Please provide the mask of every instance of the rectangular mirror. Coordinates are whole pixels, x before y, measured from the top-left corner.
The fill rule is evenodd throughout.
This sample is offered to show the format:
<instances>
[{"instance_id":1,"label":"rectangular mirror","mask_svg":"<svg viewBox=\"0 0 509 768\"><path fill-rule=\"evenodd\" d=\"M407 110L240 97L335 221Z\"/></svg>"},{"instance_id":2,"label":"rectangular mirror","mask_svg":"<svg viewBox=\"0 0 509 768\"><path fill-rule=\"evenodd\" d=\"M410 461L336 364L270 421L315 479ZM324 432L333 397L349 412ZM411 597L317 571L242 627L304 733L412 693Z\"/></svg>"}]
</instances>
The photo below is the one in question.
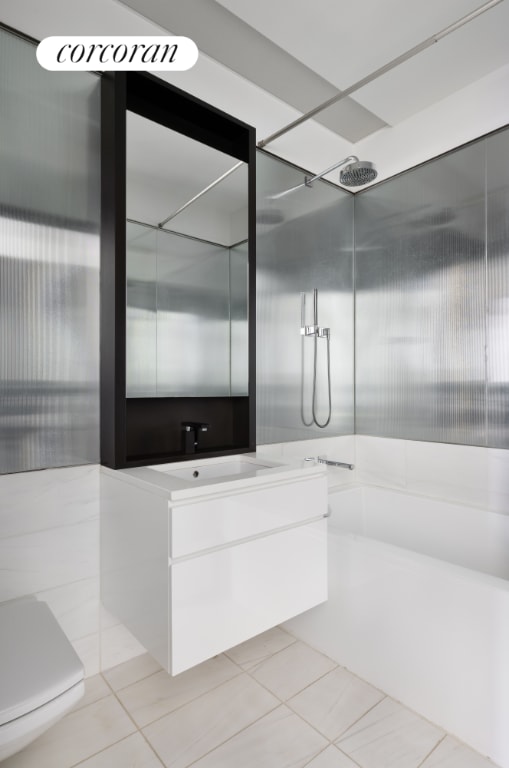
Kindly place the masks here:
<instances>
[{"instance_id":1,"label":"rectangular mirror","mask_svg":"<svg viewBox=\"0 0 509 768\"><path fill-rule=\"evenodd\" d=\"M126 269L127 291L126 340L126 397L209 397L247 395L248 374L247 333L248 262L247 254L248 190L247 165L228 155L131 112L127 112L126 174ZM232 169L236 169L207 191L202 191Z\"/></svg>"},{"instance_id":2,"label":"rectangular mirror","mask_svg":"<svg viewBox=\"0 0 509 768\"><path fill-rule=\"evenodd\" d=\"M115 467L134 466L188 458L190 452L213 457L254 450L255 402L254 398L255 366L255 235L255 130L149 74L117 73L102 77L102 353L101 436L102 464ZM192 447L184 432L188 423L207 425Z\"/></svg>"}]
</instances>

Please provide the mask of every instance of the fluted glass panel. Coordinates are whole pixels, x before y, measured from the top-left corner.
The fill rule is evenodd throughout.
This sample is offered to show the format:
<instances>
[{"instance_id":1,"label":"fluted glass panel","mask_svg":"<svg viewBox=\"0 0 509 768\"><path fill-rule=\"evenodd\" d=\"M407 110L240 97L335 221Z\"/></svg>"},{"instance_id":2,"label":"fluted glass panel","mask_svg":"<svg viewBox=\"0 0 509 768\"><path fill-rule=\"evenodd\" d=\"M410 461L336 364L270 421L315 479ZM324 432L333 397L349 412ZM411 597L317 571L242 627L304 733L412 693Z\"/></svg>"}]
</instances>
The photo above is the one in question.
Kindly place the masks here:
<instances>
[{"instance_id":1,"label":"fluted glass panel","mask_svg":"<svg viewBox=\"0 0 509 768\"><path fill-rule=\"evenodd\" d=\"M302 187L282 197L272 197L304 181L303 171L258 152L257 162L257 443L279 442L352 433L354 428L353 355L353 195L322 181L315 182L312 187ZM330 329L330 378L331 410L329 424L329 390L327 338L301 335L301 301L305 294L305 324L313 324L313 289L318 291L318 326ZM321 428L313 420L313 382L315 382L315 417Z\"/></svg>"},{"instance_id":2,"label":"fluted glass panel","mask_svg":"<svg viewBox=\"0 0 509 768\"><path fill-rule=\"evenodd\" d=\"M248 241L230 248L230 302L231 346L231 396L246 396L248 392L248 298Z\"/></svg>"},{"instance_id":3,"label":"fluted glass panel","mask_svg":"<svg viewBox=\"0 0 509 768\"><path fill-rule=\"evenodd\" d=\"M126 266L127 282L126 341L126 385L128 397L145 396L155 396L157 392L157 240L158 234L155 229L128 222L126 229Z\"/></svg>"},{"instance_id":4,"label":"fluted glass panel","mask_svg":"<svg viewBox=\"0 0 509 768\"><path fill-rule=\"evenodd\" d=\"M228 248L186 236L157 230L152 227L127 222L127 319L126 342L128 397L179 397L230 396L230 254Z\"/></svg>"},{"instance_id":5,"label":"fluted glass panel","mask_svg":"<svg viewBox=\"0 0 509 768\"><path fill-rule=\"evenodd\" d=\"M361 434L468 444L485 444L485 146L480 142L409 172L356 196L356 431Z\"/></svg>"},{"instance_id":6,"label":"fluted glass panel","mask_svg":"<svg viewBox=\"0 0 509 768\"><path fill-rule=\"evenodd\" d=\"M157 392L159 396L228 396L230 392L229 268L229 252L227 248L177 235L158 233L157 317Z\"/></svg>"},{"instance_id":7,"label":"fluted glass panel","mask_svg":"<svg viewBox=\"0 0 509 768\"><path fill-rule=\"evenodd\" d=\"M490 137L486 140L487 160L487 201L488 223L487 262L488 270L487 293L487 393L488 403L487 418L488 446L509 448L509 160L509 130Z\"/></svg>"},{"instance_id":8,"label":"fluted glass panel","mask_svg":"<svg viewBox=\"0 0 509 768\"><path fill-rule=\"evenodd\" d=\"M38 66L33 45L0 29L0 390L0 472L4 473L98 461L99 455L99 209L100 193L99 122L100 116L99 79L90 73L50 73Z\"/></svg>"}]
</instances>

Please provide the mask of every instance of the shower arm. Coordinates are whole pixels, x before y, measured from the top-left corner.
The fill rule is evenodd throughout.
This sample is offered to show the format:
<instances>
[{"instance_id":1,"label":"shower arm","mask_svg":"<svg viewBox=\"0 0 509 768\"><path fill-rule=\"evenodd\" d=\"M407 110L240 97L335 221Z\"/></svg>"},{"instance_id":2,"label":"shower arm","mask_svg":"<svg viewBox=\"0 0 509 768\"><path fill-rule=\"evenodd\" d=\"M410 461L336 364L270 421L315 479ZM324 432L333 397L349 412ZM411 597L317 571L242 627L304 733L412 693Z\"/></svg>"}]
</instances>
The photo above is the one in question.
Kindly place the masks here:
<instances>
[{"instance_id":1,"label":"shower arm","mask_svg":"<svg viewBox=\"0 0 509 768\"><path fill-rule=\"evenodd\" d=\"M359 157L352 155L338 162L316 175L311 177L305 176L304 184L309 187L311 187L314 181L321 179L325 175L341 166L353 162L359 163Z\"/></svg>"},{"instance_id":2,"label":"shower arm","mask_svg":"<svg viewBox=\"0 0 509 768\"><path fill-rule=\"evenodd\" d=\"M310 177L305 175L304 181L282 192L268 196L268 199L273 200L278 200L295 191L303 187L312 187L313 182L320 179L327 174L339 167L352 162L359 163L359 158L352 155L334 164L318 174Z\"/></svg>"},{"instance_id":3,"label":"shower arm","mask_svg":"<svg viewBox=\"0 0 509 768\"><path fill-rule=\"evenodd\" d=\"M222 181L239 168L244 165L244 161L240 161L208 185L184 204L174 211L165 219L158 223L158 228L162 229L167 223L178 215L199 199L205 194L217 186Z\"/></svg>"}]
</instances>

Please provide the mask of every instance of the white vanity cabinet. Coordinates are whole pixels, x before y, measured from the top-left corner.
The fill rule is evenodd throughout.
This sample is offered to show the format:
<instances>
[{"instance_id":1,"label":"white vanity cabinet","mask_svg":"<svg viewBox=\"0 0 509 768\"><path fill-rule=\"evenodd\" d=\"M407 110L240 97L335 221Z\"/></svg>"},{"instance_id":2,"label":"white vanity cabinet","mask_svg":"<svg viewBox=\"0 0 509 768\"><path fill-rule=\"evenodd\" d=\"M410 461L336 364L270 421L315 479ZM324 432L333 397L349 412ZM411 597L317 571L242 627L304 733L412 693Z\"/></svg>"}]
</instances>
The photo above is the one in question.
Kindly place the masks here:
<instances>
[{"instance_id":1,"label":"white vanity cabinet","mask_svg":"<svg viewBox=\"0 0 509 768\"><path fill-rule=\"evenodd\" d=\"M114 614L170 674L177 674L326 600L327 596L327 553L326 532L327 490L326 477L321 467L292 468L282 467L248 478L198 485L177 483L155 469L101 471L101 589L103 605Z\"/></svg>"}]
</instances>

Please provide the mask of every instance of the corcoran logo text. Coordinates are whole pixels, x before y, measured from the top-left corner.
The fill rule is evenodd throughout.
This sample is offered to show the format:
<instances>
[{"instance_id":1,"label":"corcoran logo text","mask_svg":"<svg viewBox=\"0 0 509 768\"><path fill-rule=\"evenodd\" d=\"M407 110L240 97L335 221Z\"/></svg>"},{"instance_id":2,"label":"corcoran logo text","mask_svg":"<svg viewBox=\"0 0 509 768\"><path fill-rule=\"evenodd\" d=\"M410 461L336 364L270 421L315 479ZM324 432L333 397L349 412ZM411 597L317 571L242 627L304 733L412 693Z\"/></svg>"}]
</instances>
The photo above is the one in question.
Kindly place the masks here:
<instances>
[{"instance_id":1,"label":"corcoran logo text","mask_svg":"<svg viewBox=\"0 0 509 768\"><path fill-rule=\"evenodd\" d=\"M190 38L170 36L115 36L111 37L103 36L52 36L41 41L37 48L37 60L42 67L50 71L70 70L106 71L111 70L159 70L186 70L194 66L198 57L198 50L196 45Z\"/></svg>"}]
</instances>

